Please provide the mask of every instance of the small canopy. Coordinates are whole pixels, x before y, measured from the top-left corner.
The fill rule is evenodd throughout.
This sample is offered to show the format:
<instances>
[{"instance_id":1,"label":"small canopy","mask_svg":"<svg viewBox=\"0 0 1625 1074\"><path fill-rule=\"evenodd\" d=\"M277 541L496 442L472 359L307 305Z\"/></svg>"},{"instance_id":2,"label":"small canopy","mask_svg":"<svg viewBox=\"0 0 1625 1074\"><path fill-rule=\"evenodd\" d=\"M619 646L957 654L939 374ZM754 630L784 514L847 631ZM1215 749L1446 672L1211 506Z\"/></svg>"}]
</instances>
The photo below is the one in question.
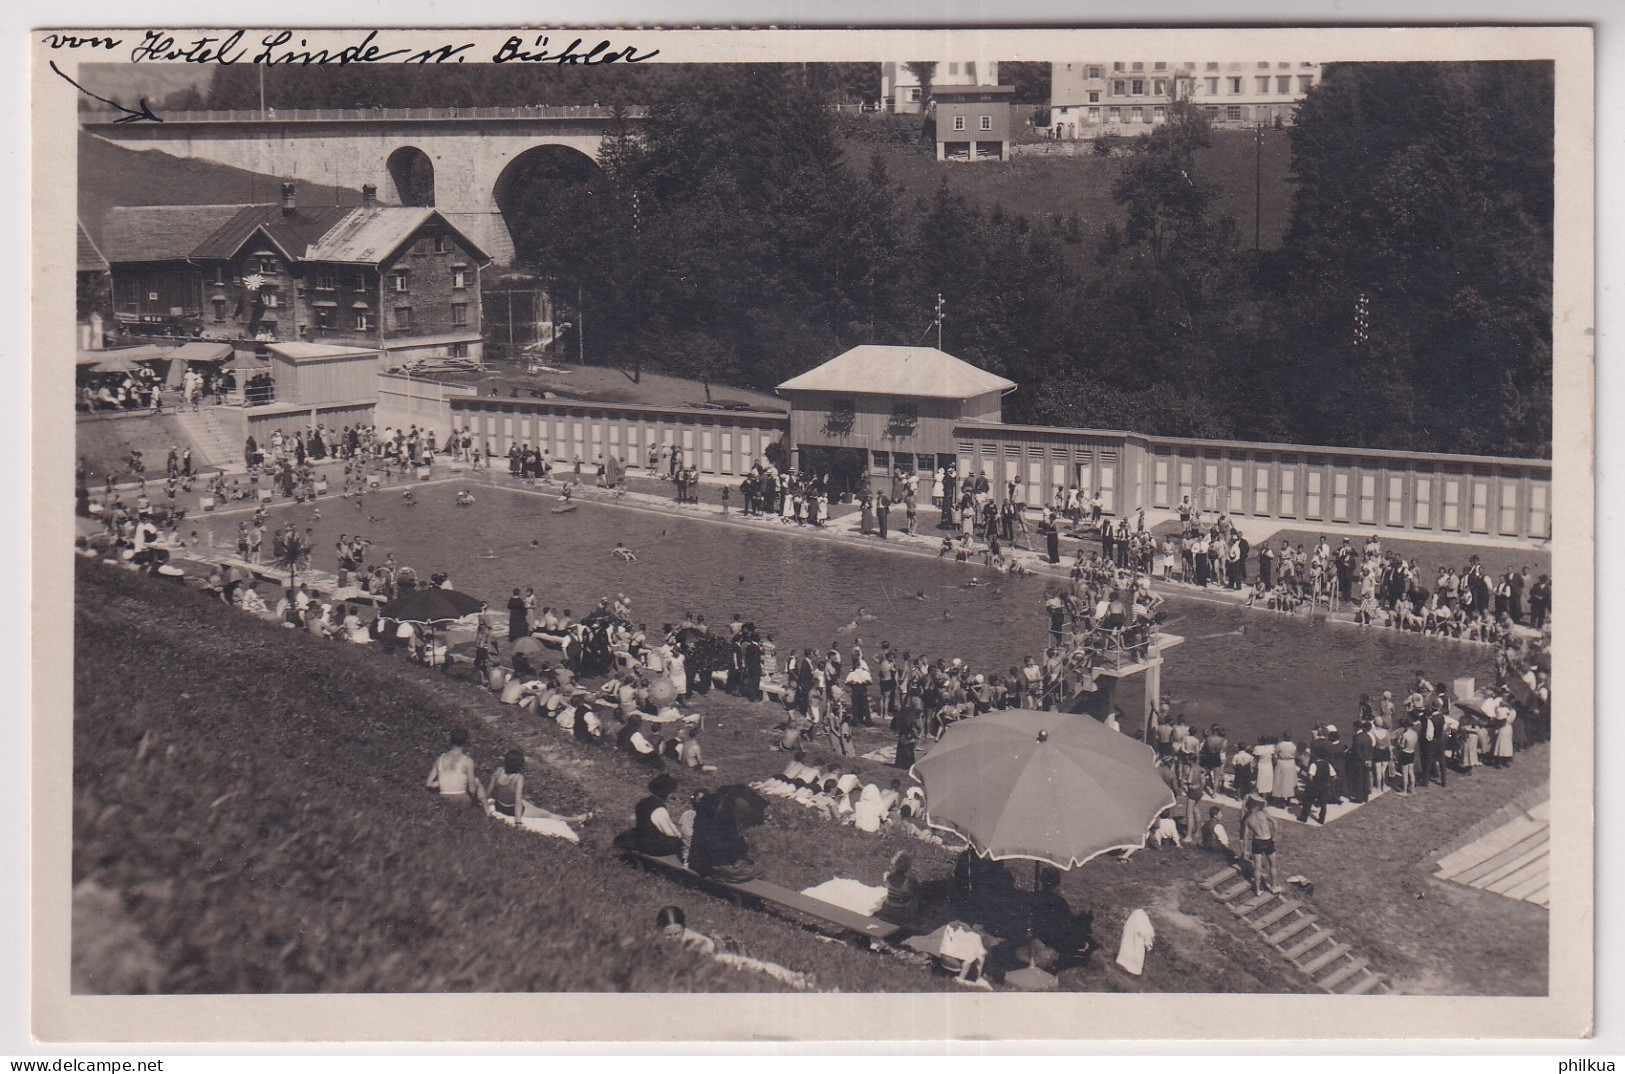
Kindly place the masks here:
<instances>
[{"instance_id":1,"label":"small canopy","mask_svg":"<svg viewBox=\"0 0 1625 1074\"><path fill-rule=\"evenodd\" d=\"M223 342L190 342L182 345L174 350L174 357L190 362L218 362L232 359L235 352L231 344Z\"/></svg>"}]
</instances>

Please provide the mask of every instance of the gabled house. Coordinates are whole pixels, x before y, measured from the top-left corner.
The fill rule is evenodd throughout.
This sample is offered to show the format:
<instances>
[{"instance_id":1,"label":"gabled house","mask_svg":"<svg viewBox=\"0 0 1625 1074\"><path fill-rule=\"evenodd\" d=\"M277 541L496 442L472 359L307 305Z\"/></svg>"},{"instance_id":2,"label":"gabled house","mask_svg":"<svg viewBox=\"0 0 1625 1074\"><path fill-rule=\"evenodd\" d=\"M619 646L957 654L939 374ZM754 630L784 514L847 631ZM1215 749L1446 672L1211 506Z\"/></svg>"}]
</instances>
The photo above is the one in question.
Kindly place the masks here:
<instances>
[{"instance_id":1,"label":"gabled house","mask_svg":"<svg viewBox=\"0 0 1625 1074\"><path fill-rule=\"evenodd\" d=\"M122 207L109 211L104 230L104 252L111 267L114 315L123 326L155 333L264 343L300 341L371 347L384 352L386 368L419 357L481 358L480 271L491 259L433 208L378 205L369 187L360 206L301 208L295 204L291 184L285 184L280 204Z\"/></svg>"}]
</instances>

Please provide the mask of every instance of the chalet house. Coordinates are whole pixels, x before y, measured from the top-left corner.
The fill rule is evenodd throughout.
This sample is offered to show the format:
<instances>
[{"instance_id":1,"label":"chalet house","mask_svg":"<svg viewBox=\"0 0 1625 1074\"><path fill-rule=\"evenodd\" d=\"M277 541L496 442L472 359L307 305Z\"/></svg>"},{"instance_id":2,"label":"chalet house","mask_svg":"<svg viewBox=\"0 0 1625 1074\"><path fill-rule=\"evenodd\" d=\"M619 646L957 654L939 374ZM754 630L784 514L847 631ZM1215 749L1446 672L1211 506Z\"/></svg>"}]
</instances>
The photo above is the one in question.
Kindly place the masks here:
<instances>
[{"instance_id":1,"label":"chalet house","mask_svg":"<svg viewBox=\"0 0 1625 1074\"><path fill-rule=\"evenodd\" d=\"M299 208L287 183L280 204L120 207L108 211L102 249L111 268L114 316L120 325L139 332L264 343L303 341L371 348L383 353L385 369L424 357L482 358L479 272L491 259L433 208L379 206L368 189L360 206Z\"/></svg>"}]
</instances>

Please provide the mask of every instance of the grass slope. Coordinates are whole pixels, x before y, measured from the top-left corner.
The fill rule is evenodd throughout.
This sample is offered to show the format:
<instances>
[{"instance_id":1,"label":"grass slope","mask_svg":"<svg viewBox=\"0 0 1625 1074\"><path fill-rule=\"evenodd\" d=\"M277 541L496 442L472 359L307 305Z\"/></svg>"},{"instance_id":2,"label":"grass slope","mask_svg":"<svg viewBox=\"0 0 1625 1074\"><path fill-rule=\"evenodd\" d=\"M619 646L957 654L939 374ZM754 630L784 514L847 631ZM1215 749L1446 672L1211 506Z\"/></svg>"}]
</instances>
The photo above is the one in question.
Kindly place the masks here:
<instances>
[{"instance_id":1,"label":"grass slope","mask_svg":"<svg viewBox=\"0 0 1625 1074\"><path fill-rule=\"evenodd\" d=\"M909 199L931 197L942 182L988 209L999 203L1009 215L1025 215L1037 226L1058 229L1063 218L1078 214L1084 235L1083 250L1090 253L1110 225L1121 225L1125 211L1111 199L1112 186L1126 162L1124 157L1096 157L1081 145L1077 156L1020 154L1007 164L939 164L929 148L915 141L898 141L881 137L881 131L849 126L846 149L849 166L862 173L874 155L882 158L893 182L901 186ZM1261 162L1255 160L1255 136L1251 131L1212 131L1212 145L1196 155L1201 176L1220 185L1216 211L1233 216L1245 245L1252 245L1256 180L1261 173L1261 237L1263 249L1278 249L1290 219L1294 194L1289 135L1283 131L1264 131Z\"/></svg>"},{"instance_id":2,"label":"grass slope","mask_svg":"<svg viewBox=\"0 0 1625 1074\"><path fill-rule=\"evenodd\" d=\"M891 990L930 988L930 979L905 965L822 942L800 929L631 872L604 853L504 827L468 808L442 804L420 786L450 727L469 726L484 776L507 743L460 701L472 691L434 676L411 677L367 652L339 649L244 617L197 594L91 564L81 567L76 620L74 883L89 879L120 896L124 911L155 950L161 971L154 989L166 992L771 990L771 979L728 969L656 942L651 928L657 908L671 902L689 904L691 925L739 937L753 954L816 972L823 982ZM601 805L576 780L532 759L530 797L562 810Z\"/></svg>"},{"instance_id":3,"label":"grass slope","mask_svg":"<svg viewBox=\"0 0 1625 1074\"><path fill-rule=\"evenodd\" d=\"M157 151L135 151L81 130L78 143L78 218L99 243L105 211L115 206L229 204L274 202L278 197L279 178L198 159L181 158ZM296 196L301 205L359 205L359 191L317 184L295 178Z\"/></svg>"}]
</instances>

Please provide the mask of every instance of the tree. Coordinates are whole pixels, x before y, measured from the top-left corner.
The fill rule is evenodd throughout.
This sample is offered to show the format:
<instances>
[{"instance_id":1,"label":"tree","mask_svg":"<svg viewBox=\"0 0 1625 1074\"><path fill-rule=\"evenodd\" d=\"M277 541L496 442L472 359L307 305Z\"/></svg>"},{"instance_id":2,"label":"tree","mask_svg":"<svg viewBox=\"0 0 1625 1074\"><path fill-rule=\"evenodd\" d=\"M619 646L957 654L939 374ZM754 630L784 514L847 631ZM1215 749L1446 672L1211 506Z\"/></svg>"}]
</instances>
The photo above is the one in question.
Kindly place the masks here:
<instances>
[{"instance_id":1,"label":"tree","mask_svg":"<svg viewBox=\"0 0 1625 1074\"><path fill-rule=\"evenodd\" d=\"M1283 254L1288 268L1278 305L1289 351L1305 357L1292 380L1309 416L1339 442L1487 453L1546 454L1550 451L1553 73L1549 62L1332 65L1301 107L1291 138L1299 191ZM1367 326L1361 337L1354 334L1354 311L1364 298Z\"/></svg>"},{"instance_id":2,"label":"tree","mask_svg":"<svg viewBox=\"0 0 1625 1074\"><path fill-rule=\"evenodd\" d=\"M919 111L925 112L928 108L932 95L934 79L938 65L937 61L913 61L904 64L904 68L919 82L920 90Z\"/></svg>"}]
</instances>

